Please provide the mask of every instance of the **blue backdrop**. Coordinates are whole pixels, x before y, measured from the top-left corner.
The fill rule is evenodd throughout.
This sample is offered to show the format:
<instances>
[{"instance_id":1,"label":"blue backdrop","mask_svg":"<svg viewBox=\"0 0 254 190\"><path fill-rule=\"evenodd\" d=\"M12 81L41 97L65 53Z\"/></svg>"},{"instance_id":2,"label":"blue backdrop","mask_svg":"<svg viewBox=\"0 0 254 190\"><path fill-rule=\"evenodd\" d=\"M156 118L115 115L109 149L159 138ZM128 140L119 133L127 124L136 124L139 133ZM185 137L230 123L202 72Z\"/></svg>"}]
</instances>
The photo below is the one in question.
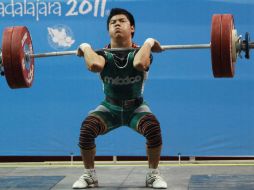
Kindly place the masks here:
<instances>
[{"instance_id":1,"label":"blue backdrop","mask_svg":"<svg viewBox=\"0 0 254 190\"><path fill-rule=\"evenodd\" d=\"M154 54L154 59L145 88L145 98L160 121L162 129L164 145L162 155L167 156L173 156L179 153L183 155L208 156L249 156L254 155L254 97L254 67L253 60L237 59L235 79L214 79L212 75L209 50L180 50L178 51L168 51L158 54ZM7 26L18 25L25 25L29 28L33 41L33 45L35 53L52 51L75 50L81 42L89 42L95 49L103 47L110 41L106 28L106 20L110 9L114 7L126 8L134 14L136 21L136 30L134 41L139 44L143 43L146 38L153 37L160 41L162 45L173 44L210 43L211 16L216 13L230 13L234 15L236 27L239 35L254 31L253 11L254 5L253 0L121 0L70 0L66 1L54 0L5 0L0 2L0 32ZM35 80L32 88L28 89L11 90L2 76L0 80L0 156L7 155L69 155L72 151L75 155L79 155L78 142L80 124L90 110L95 108L103 98L102 86L97 74L91 73L86 69L83 59L75 56L56 57L36 59L35 66ZM145 155L145 139L126 127L123 127L97 139L97 155Z\"/></svg>"}]
</instances>

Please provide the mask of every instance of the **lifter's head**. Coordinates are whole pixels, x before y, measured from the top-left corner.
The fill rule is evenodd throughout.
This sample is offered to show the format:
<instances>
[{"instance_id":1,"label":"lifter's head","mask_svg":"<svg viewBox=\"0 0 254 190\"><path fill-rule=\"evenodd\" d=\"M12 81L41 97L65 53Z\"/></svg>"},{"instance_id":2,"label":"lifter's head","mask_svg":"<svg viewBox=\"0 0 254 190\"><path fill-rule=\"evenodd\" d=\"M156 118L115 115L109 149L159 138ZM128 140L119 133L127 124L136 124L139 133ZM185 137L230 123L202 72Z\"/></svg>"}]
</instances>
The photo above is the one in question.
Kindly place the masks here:
<instances>
[{"instance_id":1,"label":"lifter's head","mask_svg":"<svg viewBox=\"0 0 254 190\"><path fill-rule=\"evenodd\" d=\"M109 32L111 37L115 37L123 35L128 35L126 34L130 33L132 38L133 38L135 30L135 21L133 16L131 13L124 9L118 8L113 8L111 10L107 20L107 28Z\"/></svg>"}]
</instances>

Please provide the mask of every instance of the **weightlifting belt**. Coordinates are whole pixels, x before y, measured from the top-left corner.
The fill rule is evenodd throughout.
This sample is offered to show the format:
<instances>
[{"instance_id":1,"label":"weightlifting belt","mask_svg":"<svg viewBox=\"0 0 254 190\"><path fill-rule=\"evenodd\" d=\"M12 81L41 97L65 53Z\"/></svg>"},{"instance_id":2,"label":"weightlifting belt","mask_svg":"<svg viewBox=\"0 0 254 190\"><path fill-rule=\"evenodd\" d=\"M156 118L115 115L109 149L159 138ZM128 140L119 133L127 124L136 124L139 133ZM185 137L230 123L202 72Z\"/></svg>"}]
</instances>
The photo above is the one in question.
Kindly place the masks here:
<instances>
[{"instance_id":1,"label":"weightlifting belt","mask_svg":"<svg viewBox=\"0 0 254 190\"><path fill-rule=\"evenodd\" d=\"M141 97L133 99L129 99L125 100L115 99L108 96L105 97L107 98L105 98L107 102L109 102L111 104L125 108L129 108L141 105L143 102L143 97Z\"/></svg>"}]
</instances>

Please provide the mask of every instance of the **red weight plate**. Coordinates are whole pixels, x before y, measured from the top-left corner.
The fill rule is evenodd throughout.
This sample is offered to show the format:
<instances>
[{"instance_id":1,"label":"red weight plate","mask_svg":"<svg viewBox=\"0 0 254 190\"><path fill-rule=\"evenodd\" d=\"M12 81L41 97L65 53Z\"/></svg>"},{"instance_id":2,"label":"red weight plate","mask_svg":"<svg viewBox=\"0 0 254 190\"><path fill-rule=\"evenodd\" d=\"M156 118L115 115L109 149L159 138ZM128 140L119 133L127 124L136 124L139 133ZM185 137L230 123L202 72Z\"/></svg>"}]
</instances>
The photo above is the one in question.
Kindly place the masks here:
<instances>
[{"instance_id":1,"label":"red weight plate","mask_svg":"<svg viewBox=\"0 0 254 190\"><path fill-rule=\"evenodd\" d=\"M3 31L2 44L2 60L4 68L4 71L7 82L10 88L16 88L16 80L15 75L13 71L12 64L12 60L11 45L12 41L13 27L8 27L10 28L5 28L4 33Z\"/></svg>"},{"instance_id":2,"label":"red weight plate","mask_svg":"<svg viewBox=\"0 0 254 190\"><path fill-rule=\"evenodd\" d=\"M32 40L31 39L30 34L27 28L23 26L18 26L13 28L12 40L11 47L12 60L13 72L15 74L16 78L16 88L26 88L31 87L34 77L34 58L30 58L29 56L26 56L26 54L33 54Z\"/></svg>"},{"instance_id":3,"label":"red weight plate","mask_svg":"<svg viewBox=\"0 0 254 190\"><path fill-rule=\"evenodd\" d=\"M221 64L223 65L224 71L224 77L233 77L234 75L234 64L232 54L232 32L234 29L234 20L232 15L230 14L225 14L223 15L222 16L221 34L222 38L221 45Z\"/></svg>"},{"instance_id":4,"label":"red weight plate","mask_svg":"<svg viewBox=\"0 0 254 190\"><path fill-rule=\"evenodd\" d=\"M223 68L221 62L221 25L222 15L218 14L214 14L212 18L211 35L211 56L213 73L214 77L223 77Z\"/></svg>"}]
</instances>

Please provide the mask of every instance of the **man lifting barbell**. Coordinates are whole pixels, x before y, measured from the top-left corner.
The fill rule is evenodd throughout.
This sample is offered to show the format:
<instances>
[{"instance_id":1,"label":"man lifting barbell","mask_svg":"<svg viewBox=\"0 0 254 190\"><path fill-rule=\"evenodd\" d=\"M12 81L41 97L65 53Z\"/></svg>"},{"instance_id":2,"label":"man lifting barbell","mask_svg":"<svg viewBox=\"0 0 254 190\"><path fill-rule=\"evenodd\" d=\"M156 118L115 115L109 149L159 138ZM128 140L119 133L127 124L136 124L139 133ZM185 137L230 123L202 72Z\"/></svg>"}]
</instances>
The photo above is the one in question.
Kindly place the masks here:
<instances>
[{"instance_id":1,"label":"man lifting barbell","mask_svg":"<svg viewBox=\"0 0 254 190\"><path fill-rule=\"evenodd\" d=\"M167 188L167 184L160 174L158 168L162 145L161 131L159 122L153 114L147 104L143 100L143 86L152 60L151 51L156 52L162 51L160 44L155 40L149 37L145 42L141 48L137 50L125 51L121 51L112 53L104 51L96 53L89 44L85 43L81 44L78 51L78 55L83 55L88 69L93 72L99 72L104 86L105 99L95 110L91 111L82 124L80 132L79 144L85 169L84 173L73 185L73 189L85 188L99 185L94 168L94 160L96 151L95 138L99 135L103 135L123 125L126 125L135 131L146 137L147 143L146 147L148 159L149 170L146 177L146 186L156 188ZM132 14L123 9L116 8L111 10L110 14L107 21L107 26L110 37L110 43L106 48L134 48L138 46L131 41L135 31L135 23Z\"/></svg>"}]
</instances>

